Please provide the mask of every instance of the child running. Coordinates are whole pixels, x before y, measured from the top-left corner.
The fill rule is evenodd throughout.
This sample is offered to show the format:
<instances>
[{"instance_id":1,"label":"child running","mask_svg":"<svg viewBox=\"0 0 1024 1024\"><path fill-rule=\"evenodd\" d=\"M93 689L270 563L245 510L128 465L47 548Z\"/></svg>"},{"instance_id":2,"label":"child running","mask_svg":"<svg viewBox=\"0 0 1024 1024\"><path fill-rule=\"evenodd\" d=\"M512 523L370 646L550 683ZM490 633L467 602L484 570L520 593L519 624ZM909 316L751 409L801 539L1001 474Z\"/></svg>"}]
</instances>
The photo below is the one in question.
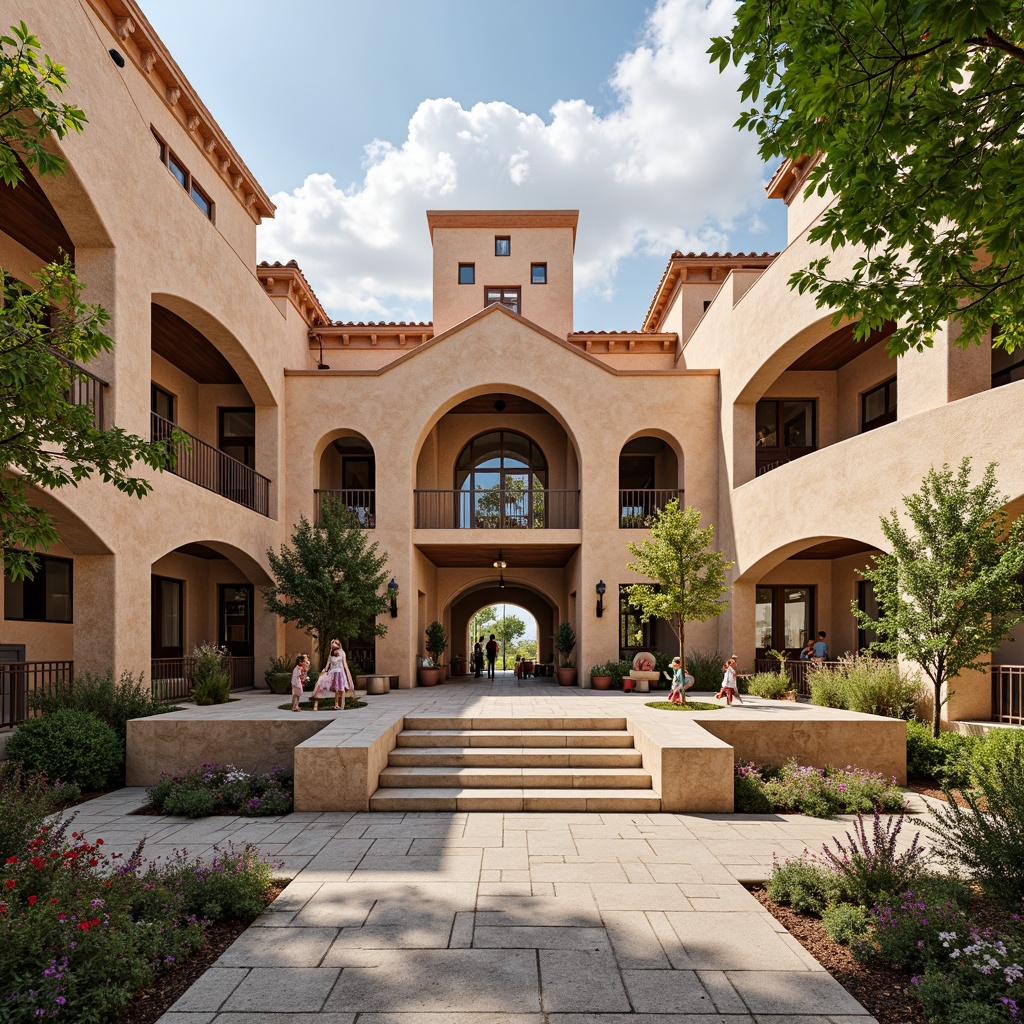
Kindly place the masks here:
<instances>
[{"instance_id":1,"label":"child running","mask_svg":"<svg viewBox=\"0 0 1024 1024\"><path fill-rule=\"evenodd\" d=\"M684 703L684 693L694 685L694 677L686 673L681 657L677 656L673 658L670 666L672 670L672 683L669 698L669 702L680 704Z\"/></svg>"},{"instance_id":2,"label":"child running","mask_svg":"<svg viewBox=\"0 0 1024 1024\"><path fill-rule=\"evenodd\" d=\"M291 709L294 713L300 711L300 701L308 676L310 661L307 655L299 654L296 659L291 678L292 705Z\"/></svg>"},{"instance_id":3,"label":"child running","mask_svg":"<svg viewBox=\"0 0 1024 1024\"><path fill-rule=\"evenodd\" d=\"M739 695L737 685L737 675L736 670L737 658L733 654L723 666L724 674L720 693L725 697L728 706L732 706L734 698L740 704L744 703Z\"/></svg>"}]
</instances>

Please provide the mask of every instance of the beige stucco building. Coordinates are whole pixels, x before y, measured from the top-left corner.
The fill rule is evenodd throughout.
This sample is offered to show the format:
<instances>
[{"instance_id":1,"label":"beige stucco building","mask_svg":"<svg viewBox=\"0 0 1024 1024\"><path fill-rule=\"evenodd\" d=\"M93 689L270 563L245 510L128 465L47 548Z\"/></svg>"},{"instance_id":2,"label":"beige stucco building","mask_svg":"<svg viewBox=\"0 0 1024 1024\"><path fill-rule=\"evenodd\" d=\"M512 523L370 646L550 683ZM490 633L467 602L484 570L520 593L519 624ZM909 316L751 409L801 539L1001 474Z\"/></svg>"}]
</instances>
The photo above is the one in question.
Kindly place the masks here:
<instances>
[{"instance_id":1,"label":"beige stucco building","mask_svg":"<svg viewBox=\"0 0 1024 1024\"><path fill-rule=\"evenodd\" d=\"M431 323L331 323L297 265L256 265L256 230L274 207L132 0L38 0L30 27L68 72L71 98L90 116L85 134L64 140L67 174L0 188L0 266L22 281L62 249L72 253L88 299L107 307L115 349L87 367L101 422L158 439L175 423L195 438L175 473L153 474L153 493L141 502L95 482L37 497L58 516L62 537L32 585L6 582L0 624L0 658L20 662L74 661L75 671L145 671L148 679L181 671L174 664L204 640L228 645L240 680L261 679L270 656L310 645L264 612L258 590L269 582L266 550L285 541L301 515L313 517L324 492L340 492L386 552L400 597L386 637L356 656L412 686L426 624L437 617L449 628L453 654L466 654L469 616L499 599L524 606L537 618L542 659L551 654L558 621L575 625L580 669L635 649L633 614L618 593L631 582L626 545L645 537L644 520L676 494L703 513L733 566L730 608L716 621L689 628L690 646L737 653L745 669L766 646L800 648L809 634L826 628L833 653L859 647L851 602L871 600L855 572L883 542L878 519L918 485L927 468L971 454L979 465L995 460L1015 513L1024 492L1024 464L1018 442L1024 365L984 345L963 351L946 330L927 353L888 359L882 334L866 345L785 282L813 253L805 237L823 202L801 198L802 167L784 166L769 188L789 209L789 243L781 254L672 255L638 331L576 332L573 323L573 264L577 211L424 211L434 251ZM952 717L990 717L988 682L961 687ZM660 625L643 643L672 648ZM21 17L10 0L0 0L7 22ZM598 581L608 588L598 615Z\"/></svg>"}]
</instances>

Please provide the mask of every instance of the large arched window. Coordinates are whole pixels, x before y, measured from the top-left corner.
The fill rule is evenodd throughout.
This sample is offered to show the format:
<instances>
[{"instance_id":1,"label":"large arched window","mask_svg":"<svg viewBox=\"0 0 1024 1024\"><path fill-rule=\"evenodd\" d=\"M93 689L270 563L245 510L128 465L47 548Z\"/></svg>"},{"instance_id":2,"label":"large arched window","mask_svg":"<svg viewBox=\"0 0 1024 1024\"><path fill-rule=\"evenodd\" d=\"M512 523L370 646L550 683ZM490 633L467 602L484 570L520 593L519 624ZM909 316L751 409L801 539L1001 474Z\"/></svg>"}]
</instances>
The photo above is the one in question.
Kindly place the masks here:
<instances>
[{"instance_id":1,"label":"large arched window","mask_svg":"<svg viewBox=\"0 0 1024 1024\"><path fill-rule=\"evenodd\" d=\"M516 432L500 430L479 435L464 447L456 463L454 484L458 495L458 525L464 528L541 528L545 526L545 494L547 486L547 465L542 451L531 439Z\"/></svg>"}]
</instances>

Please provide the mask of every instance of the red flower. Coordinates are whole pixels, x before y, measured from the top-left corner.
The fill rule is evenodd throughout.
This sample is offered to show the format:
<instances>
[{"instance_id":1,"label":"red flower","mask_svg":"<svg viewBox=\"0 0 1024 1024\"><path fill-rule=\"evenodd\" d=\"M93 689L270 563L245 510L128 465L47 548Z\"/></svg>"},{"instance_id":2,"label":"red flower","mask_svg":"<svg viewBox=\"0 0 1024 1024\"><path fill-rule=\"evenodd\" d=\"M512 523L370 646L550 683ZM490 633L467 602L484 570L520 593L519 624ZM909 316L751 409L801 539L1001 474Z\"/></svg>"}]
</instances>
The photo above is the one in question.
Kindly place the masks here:
<instances>
[{"instance_id":1,"label":"red flower","mask_svg":"<svg viewBox=\"0 0 1024 1024\"><path fill-rule=\"evenodd\" d=\"M30 860L30 864L37 870L42 870L45 866L46 862L45 858L39 857L35 857Z\"/></svg>"},{"instance_id":2,"label":"red flower","mask_svg":"<svg viewBox=\"0 0 1024 1024\"><path fill-rule=\"evenodd\" d=\"M53 905L57 904L57 902L58 902L56 898L51 898L50 900L50 904Z\"/></svg>"},{"instance_id":3,"label":"red flower","mask_svg":"<svg viewBox=\"0 0 1024 1024\"><path fill-rule=\"evenodd\" d=\"M62 921L66 920L66 916L63 912L58 914L58 919Z\"/></svg>"},{"instance_id":4,"label":"red flower","mask_svg":"<svg viewBox=\"0 0 1024 1024\"><path fill-rule=\"evenodd\" d=\"M10 864L15 864L18 862L18 858L16 856L12 856L7 859L5 863L9 865Z\"/></svg>"},{"instance_id":5,"label":"red flower","mask_svg":"<svg viewBox=\"0 0 1024 1024\"><path fill-rule=\"evenodd\" d=\"M101 837L96 840L96 845L99 846L99 845L103 845L104 841Z\"/></svg>"},{"instance_id":6,"label":"red flower","mask_svg":"<svg viewBox=\"0 0 1024 1024\"><path fill-rule=\"evenodd\" d=\"M90 866L95 867L97 866L99 862L96 858L90 858L89 863Z\"/></svg>"},{"instance_id":7,"label":"red flower","mask_svg":"<svg viewBox=\"0 0 1024 1024\"><path fill-rule=\"evenodd\" d=\"M37 901L37 896L33 895L30 895L27 900L28 904L30 907L34 906Z\"/></svg>"},{"instance_id":8,"label":"red flower","mask_svg":"<svg viewBox=\"0 0 1024 1024\"><path fill-rule=\"evenodd\" d=\"M7 889L14 889L16 885L16 881L12 879L8 879L5 884Z\"/></svg>"}]
</instances>

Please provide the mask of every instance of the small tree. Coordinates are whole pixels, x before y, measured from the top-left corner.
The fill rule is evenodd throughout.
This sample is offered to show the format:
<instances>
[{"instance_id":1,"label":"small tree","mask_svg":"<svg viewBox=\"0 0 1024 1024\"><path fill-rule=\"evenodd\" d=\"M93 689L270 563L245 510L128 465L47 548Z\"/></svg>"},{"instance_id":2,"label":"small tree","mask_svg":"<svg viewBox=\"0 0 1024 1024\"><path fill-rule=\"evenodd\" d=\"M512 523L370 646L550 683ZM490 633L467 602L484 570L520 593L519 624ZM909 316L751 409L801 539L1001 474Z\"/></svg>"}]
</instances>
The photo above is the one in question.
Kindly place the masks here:
<instances>
[{"instance_id":1,"label":"small tree","mask_svg":"<svg viewBox=\"0 0 1024 1024\"><path fill-rule=\"evenodd\" d=\"M447 634L441 622L435 620L429 624L425 631L426 641L425 646L433 661L434 666L440 667L442 657L448 647L448 639Z\"/></svg>"},{"instance_id":2,"label":"small tree","mask_svg":"<svg viewBox=\"0 0 1024 1024\"><path fill-rule=\"evenodd\" d=\"M276 583L262 591L266 608L287 623L296 623L315 642L320 668L328 661L330 639L337 637L345 646L361 637L386 635L386 626L375 619L388 610L388 597L385 589L387 553L377 554L379 543L369 544L356 514L333 498L322 503L319 521L313 524L302 515L294 530L290 544L283 544L278 554L271 549L266 553Z\"/></svg>"},{"instance_id":3,"label":"small tree","mask_svg":"<svg viewBox=\"0 0 1024 1024\"><path fill-rule=\"evenodd\" d=\"M577 643L576 634L572 626L567 620L558 625L555 637L555 645L557 650L562 656L562 668L572 667L570 657Z\"/></svg>"},{"instance_id":4,"label":"small tree","mask_svg":"<svg viewBox=\"0 0 1024 1024\"><path fill-rule=\"evenodd\" d=\"M526 631L525 621L514 615L506 615L499 619L493 630L501 646L502 654L502 667L506 668L506 655L516 644L518 640Z\"/></svg>"},{"instance_id":5,"label":"small tree","mask_svg":"<svg viewBox=\"0 0 1024 1024\"><path fill-rule=\"evenodd\" d=\"M930 681L933 689L932 735L938 737L942 706L949 698L947 683L965 669L983 668L982 657L996 649L1024 616L1021 574L1024 567L1024 519L1008 526L1003 497L996 491L995 464L987 465L980 484L970 486L970 458L964 458L955 474L948 465L928 471L918 492L903 499L910 522L910 530L900 520L895 509L880 524L892 551L877 555L861 575L873 584L880 615L876 620L853 604L859 628L875 631L878 636L869 649L916 662Z\"/></svg>"},{"instance_id":6,"label":"small tree","mask_svg":"<svg viewBox=\"0 0 1024 1024\"><path fill-rule=\"evenodd\" d=\"M678 638L679 655L685 665L685 626L688 621L706 621L718 616L727 605L721 596L727 592L724 576L733 563L725 560L721 552L711 549L714 526L700 527L701 513L691 507L680 508L678 499L672 498L658 514L651 528L651 537L638 545L630 543L627 548L635 560L627 564L627 568L653 580L654 584L634 584L627 589L629 602L640 608L643 620L658 618L671 622Z\"/></svg>"}]
</instances>

